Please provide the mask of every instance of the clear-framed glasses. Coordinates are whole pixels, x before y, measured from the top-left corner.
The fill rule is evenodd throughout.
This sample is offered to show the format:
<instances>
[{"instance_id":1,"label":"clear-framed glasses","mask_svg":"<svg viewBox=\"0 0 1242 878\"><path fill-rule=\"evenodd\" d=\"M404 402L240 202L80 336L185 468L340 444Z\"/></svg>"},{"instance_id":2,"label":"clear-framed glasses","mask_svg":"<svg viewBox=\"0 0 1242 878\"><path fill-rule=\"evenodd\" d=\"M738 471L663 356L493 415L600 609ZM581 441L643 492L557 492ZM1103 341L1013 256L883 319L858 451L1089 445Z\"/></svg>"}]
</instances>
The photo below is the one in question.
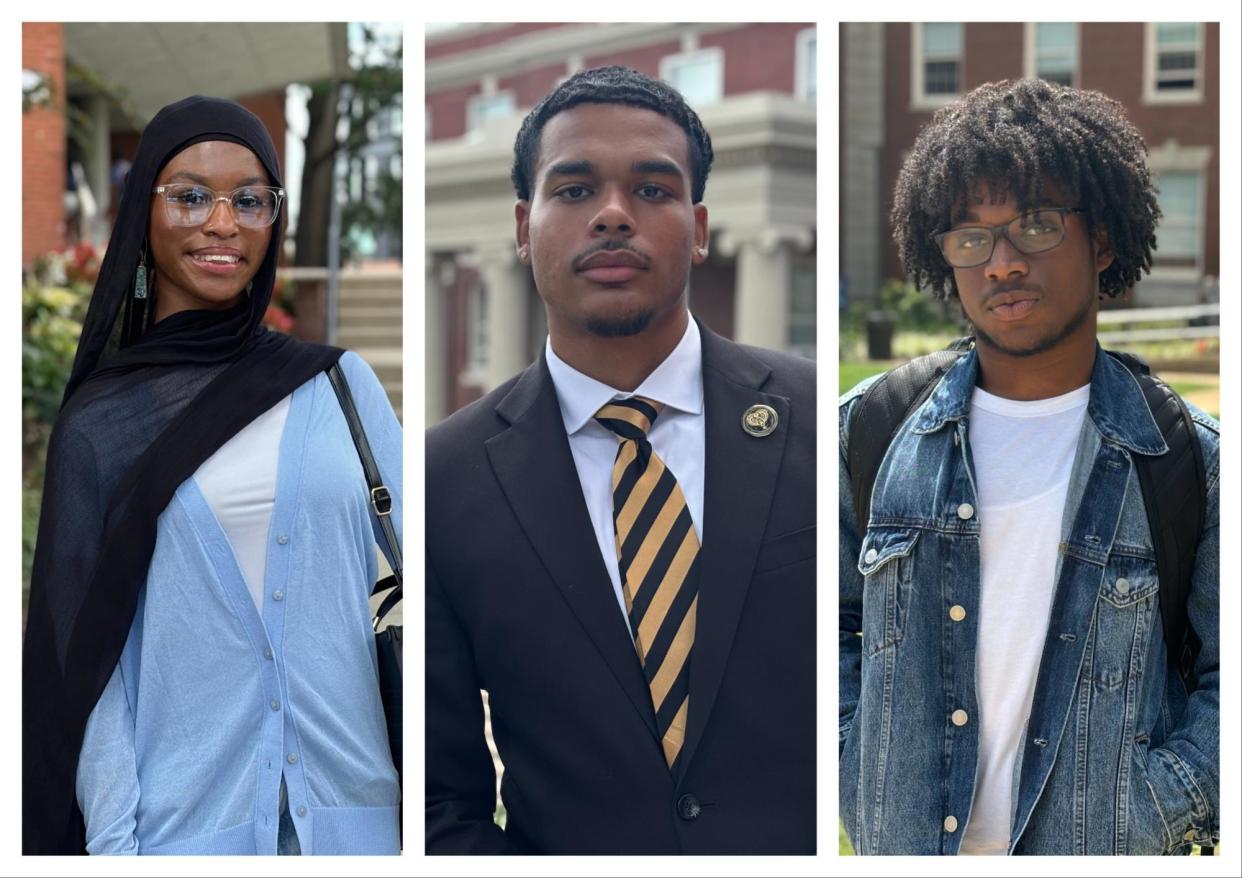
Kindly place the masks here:
<instances>
[{"instance_id":1,"label":"clear-framed glasses","mask_svg":"<svg viewBox=\"0 0 1242 878\"><path fill-rule=\"evenodd\" d=\"M203 185L187 183L176 183L153 187L153 193L162 197L170 223L181 226L197 226L206 222L217 202L223 201L227 203L237 224L247 228L258 229L265 228L273 223L279 214L279 209L286 192L281 188L265 186L250 186L240 187L225 195Z\"/></svg>"},{"instance_id":2,"label":"clear-framed glasses","mask_svg":"<svg viewBox=\"0 0 1242 878\"><path fill-rule=\"evenodd\" d=\"M1007 223L995 226L965 226L932 236L949 265L956 268L967 268L982 265L990 259L998 236L1002 234L1019 252L1030 255L1053 249L1063 242L1065 234L1065 214L1086 212L1082 208L1056 207L1033 210L1021 214Z\"/></svg>"}]
</instances>

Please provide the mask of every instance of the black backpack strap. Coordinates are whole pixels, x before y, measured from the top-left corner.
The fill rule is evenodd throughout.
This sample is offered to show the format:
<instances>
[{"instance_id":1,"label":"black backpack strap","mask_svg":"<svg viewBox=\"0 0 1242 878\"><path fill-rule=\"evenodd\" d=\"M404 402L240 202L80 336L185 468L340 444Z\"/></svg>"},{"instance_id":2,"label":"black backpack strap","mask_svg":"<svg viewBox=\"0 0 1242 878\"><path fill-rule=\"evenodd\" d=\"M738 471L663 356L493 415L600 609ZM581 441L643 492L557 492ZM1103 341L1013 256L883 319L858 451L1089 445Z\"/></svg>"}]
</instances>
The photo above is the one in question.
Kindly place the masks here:
<instances>
[{"instance_id":1,"label":"black backpack strap","mask_svg":"<svg viewBox=\"0 0 1242 878\"><path fill-rule=\"evenodd\" d=\"M1153 417L1170 450L1159 456L1133 455L1142 492L1157 562L1162 620L1169 659L1191 691L1194 687L1193 668L1201 643L1188 624L1187 605L1198 543L1205 515L1206 489L1205 464L1194 421L1180 396L1161 380L1150 373L1145 363L1133 356L1110 351L1137 379Z\"/></svg>"},{"instance_id":2,"label":"black backpack strap","mask_svg":"<svg viewBox=\"0 0 1242 878\"><path fill-rule=\"evenodd\" d=\"M857 403L848 430L847 463L850 471L857 526L860 534L866 530L869 517L871 496L878 470L897 430L910 413L927 399L940 379L964 352L959 341L952 348L918 357L887 372L868 387Z\"/></svg>"}]
</instances>

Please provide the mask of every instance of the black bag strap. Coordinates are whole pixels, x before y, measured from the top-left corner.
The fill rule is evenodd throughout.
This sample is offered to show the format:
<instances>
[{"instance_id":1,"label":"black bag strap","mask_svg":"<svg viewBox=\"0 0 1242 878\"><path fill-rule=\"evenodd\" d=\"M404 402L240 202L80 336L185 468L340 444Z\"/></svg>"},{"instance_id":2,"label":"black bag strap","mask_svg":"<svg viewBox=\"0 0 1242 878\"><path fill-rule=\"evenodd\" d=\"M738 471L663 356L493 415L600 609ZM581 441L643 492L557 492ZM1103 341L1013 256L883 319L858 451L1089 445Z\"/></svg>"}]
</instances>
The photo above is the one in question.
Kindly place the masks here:
<instances>
[{"instance_id":1,"label":"black bag strap","mask_svg":"<svg viewBox=\"0 0 1242 878\"><path fill-rule=\"evenodd\" d=\"M899 427L913 411L927 399L939 380L965 351L956 348L960 341L951 348L915 358L889 371L870 385L860 398L848 429L847 460L851 478L857 526L860 535L867 529L872 491L881 463Z\"/></svg>"},{"instance_id":2,"label":"black bag strap","mask_svg":"<svg viewBox=\"0 0 1242 878\"><path fill-rule=\"evenodd\" d=\"M1191 692L1195 687L1194 664L1202 643L1188 624L1187 605L1199 539L1205 517L1206 487L1205 466L1195 424L1183 400L1162 380L1151 374L1147 364L1134 355L1109 351L1110 355L1127 367L1137 380L1153 417L1169 449L1164 455L1134 455L1135 467L1141 487L1156 558L1160 587L1160 608L1169 658Z\"/></svg>"},{"instance_id":3,"label":"black bag strap","mask_svg":"<svg viewBox=\"0 0 1242 878\"><path fill-rule=\"evenodd\" d=\"M370 499L393 562L393 576L381 580L373 590L372 595L387 588L394 579L396 584L377 609L374 622L376 628L386 615L402 599L402 554L391 519L392 498L388 488L384 486L368 440L354 403L345 375L337 361L326 372L336 394L360 460L369 491Z\"/></svg>"}]
</instances>

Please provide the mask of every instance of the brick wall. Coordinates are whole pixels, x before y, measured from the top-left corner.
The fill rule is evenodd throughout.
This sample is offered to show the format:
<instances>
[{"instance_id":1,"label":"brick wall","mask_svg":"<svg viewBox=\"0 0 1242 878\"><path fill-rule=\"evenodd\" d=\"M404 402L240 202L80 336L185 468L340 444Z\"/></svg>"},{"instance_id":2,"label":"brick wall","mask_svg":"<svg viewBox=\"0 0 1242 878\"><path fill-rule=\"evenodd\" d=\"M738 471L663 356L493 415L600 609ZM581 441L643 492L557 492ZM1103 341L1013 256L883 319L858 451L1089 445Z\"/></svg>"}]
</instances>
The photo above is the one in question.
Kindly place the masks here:
<instances>
[{"instance_id":1,"label":"brick wall","mask_svg":"<svg viewBox=\"0 0 1242 878\"><path fill-rule=\"evenodd\" d=\"M52 94L53 106L33 109L23 115L22 136L23 225L22 232L22 265L28 267L37 255L65 246L65 222L63 200L66 176L66 122L61 109L65 93L65 71L63 26L58 23L28 23L23 23L23 67L44 74L53 84Z\"/></svg>"},{"instance_id":2,"label":"brick wall","mask_svg":"<svg viewBox=\"0 0 1242 878\"><path fill-rule=\"evenodd\" d=\"M1212 155L1207 174L1207 195L1203 269L1205 274L1219 276L1219 23L1208 23L1204 30L1203 69L1205 81L1203 102L1196 104L1151 106L1143 102L1143 52L1144 24L1140 22L1083 23L1079 29L1079 86L1100 91L1120 101L1152 149L1174 138L1183 146L1211 145ZM885 26L885 139L883 165L884 216L891 209L893 188L902 163L920 128L931 119L931 111L911 111L911 26L907 23L895 23ZM1022 23L970 23L964 27L963 81L967 89L994 80L1023 76L1024 31ZM887 277L903 276L896 250L890 239L885 251L884 272Z\"/></svg>"}]
</instances>

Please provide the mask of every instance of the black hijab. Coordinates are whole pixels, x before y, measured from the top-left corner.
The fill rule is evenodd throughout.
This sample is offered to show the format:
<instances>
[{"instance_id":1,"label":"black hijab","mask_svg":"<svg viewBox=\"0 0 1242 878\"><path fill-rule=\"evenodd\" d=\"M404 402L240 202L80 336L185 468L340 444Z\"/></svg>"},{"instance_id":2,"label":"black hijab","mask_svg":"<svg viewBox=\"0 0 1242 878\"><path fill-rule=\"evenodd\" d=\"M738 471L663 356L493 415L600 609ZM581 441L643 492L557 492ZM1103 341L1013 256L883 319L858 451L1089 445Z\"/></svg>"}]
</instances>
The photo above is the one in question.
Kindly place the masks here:
<instances>
[{"instance_id":1,"label":"black hijab","mask_svg":"<svg viewBox=\"0 0 1242 878\"><path fill-rule=\"evenodd\" d=\"M340 349L304 343L266 329L260 324L273 292L284 215L275 223L266 255L242 302L225 310L184 310L149 326L153 301L134 298L135 276L146 239L152 192L159 171L184 148L204 140L227 140L246 146L259 158L274 186L281 186L275 147L258 117L231 101L194 96L163 108L146 127L123 191L116 220L89 307L71 376L49 444L23 654L23 853L84 853L84 823L76 802L76 772L86 721L114 670L129 633L154 546L158 518L179 485L240 429L340 358Z\"/></svg>"}]
</instances>

